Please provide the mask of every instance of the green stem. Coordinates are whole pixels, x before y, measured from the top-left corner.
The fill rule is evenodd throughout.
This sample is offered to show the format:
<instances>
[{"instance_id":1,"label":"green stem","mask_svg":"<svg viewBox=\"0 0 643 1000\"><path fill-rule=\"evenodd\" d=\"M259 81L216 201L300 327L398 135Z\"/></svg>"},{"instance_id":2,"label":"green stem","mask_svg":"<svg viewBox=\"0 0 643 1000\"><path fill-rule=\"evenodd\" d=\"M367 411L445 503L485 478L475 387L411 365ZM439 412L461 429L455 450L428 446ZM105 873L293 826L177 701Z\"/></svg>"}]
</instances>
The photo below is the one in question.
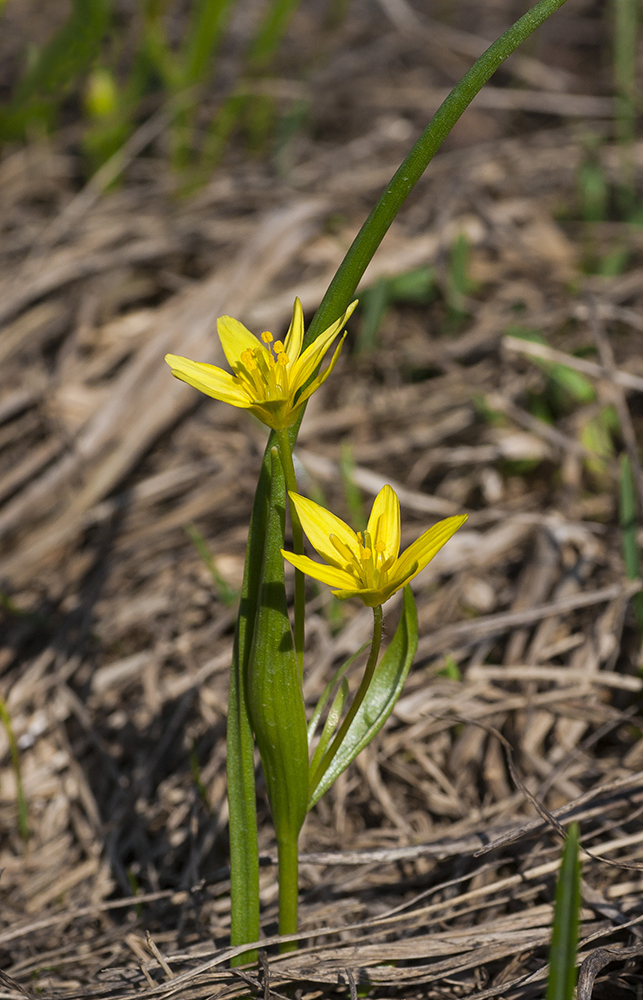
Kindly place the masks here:
<instances>
[{"instance_id":1,"label":"green stem","mask_svg":"<svg viewBox=\"0 0 643 1000\"><path fill-rule=\"evenodd\" d=\"M295 569L294 626L294 646L301 673L303 674L303 663L305 632L305 578L303 572ZM281 429L276 432L282 466L288 492L297 492L297 484L288 429ZM293 549L296 554L304 554L304 538L303 531L299 517L293 505L289 504L292 528L293 542Z\"/></svg>"},{"instance_id":2,"label":"green stem","mask_svg":"<svg viewBox=\"0 0 643 1000\"><path fill-rule=\"evenodd\" d=\"M331 744L319 764L310 783L311 793L316 788L332 761L352 723L363 701L372 680L377 663L381 644L383 620L382 606L378 605L373 608L374 623L372 644L364 674L357 692L349 710Z\"/></svg>"},{"instance_id":3,"label":"green stem","mask_svg":"<svg viewBox=\"0 0 643 1000\"><path fill-rule=\"evenodd\" d=\"M298 836L291 836L289 831L288 835L278 839L279 885L279 935L296 934L298 929ZM280 952L289 952L297 949L297 942L281 942Z\"/></svg>"},{"instance_id":4,"label":"green stem","mask_svg":"<svg viewBox=\"0 0 643 1000\"><path fill-rule=\"evenodd\" d=\"M540 0L485 51L447 97L388 185L359 232L336 273L306 334L305 346L314 341L318 335L340 316L354 296L357 286L383 238L412 189L449 133L469 104L507 57L537 28L567 0Z\"/></svg>"}]
</instances>

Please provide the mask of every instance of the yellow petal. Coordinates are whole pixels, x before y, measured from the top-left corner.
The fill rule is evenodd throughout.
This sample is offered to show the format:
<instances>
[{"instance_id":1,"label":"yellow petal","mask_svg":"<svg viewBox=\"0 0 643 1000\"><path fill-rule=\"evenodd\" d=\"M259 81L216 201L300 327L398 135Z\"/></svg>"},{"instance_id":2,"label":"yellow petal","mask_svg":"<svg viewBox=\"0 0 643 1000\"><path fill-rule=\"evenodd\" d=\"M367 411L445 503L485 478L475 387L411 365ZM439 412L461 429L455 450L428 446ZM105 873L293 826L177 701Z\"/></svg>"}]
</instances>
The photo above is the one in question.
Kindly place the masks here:
<instances>
[{"instance_id":1,"label":"yellow petal","mask_svg":"<svg viewBox=\"0 0 643 1000\"><path fill-rule=\"evenodd\" d=\"M330 362L323 371L315 378L312 381L307 388L302 391L297 400L298 406L303 403L322 385L334 369L340 354L346 335L344 334L336 348Z\"/></svg>"},{"instance_id":2,"label":"yellow petal","mask_svg":"<svg viewBox=\"0 0 643 1000\"><path fill-rule=\"evenodd\" d=\"M296 568L302 572L331 586L346 588L354 585L353 577L336 567L316 562L308 557L281 550L282 556Z\"/></svg>"},{"instance_id":3,"label":"yellow petal","mask_svg":"<svg viewBox=\"0 0 643 1000\"><path fill-rule=\"evenodd\" d=\"M374 501L368 523L367 530L370 534L371 542L376 552L381 552L383 560L398 556L401 537L400 514L400 507L398 497L390 485L386 484L379 493ZM379 547L384 544L384 548Z\"/></svg>"},{"instance_id":4,"label":"yellow petal","mask_svg":"<svg viewBox=\"0 0 643 1000\"><path fill-rule=\"evenodd\" d=\"M241 354L247 350L255 350L262 347L258 339L242 324L237 320L228 316L222 316L217 319L217 330L221 344L228 362L233 369L239 364Z\"/></svg>"},{"instance_id":5,"label":"yellow petal","mask_svg":"<svg viewBox=\"0 0 643 1000\"><path fill-rule=\"evenodd\" d=\"M251 406L251 401L235 380L231 374L215 366L205 363L200 363L172 354L167 354L164 359L169 365L174 376L206 394L220 400L239 407L247 408Z\"/></svg>"},{"instance_id":6,"label":"yellow petal","mask_svg":"<svg viewBox=\"0 0 643 1000\"><path fill-rule=\"evenodd\" d=\"M285 351L291 363L295 362L298 358L301 351L304 335L304 320L302 307L299 298L296 298L294 303L292 320L284 342Z\"/></svg>"},{"instance_id":7,"label":"yellow petal","mask_svg":"<svg viewBox=\"0 0 643 1000\"><path fill-rule=\"evenodd\" d=\"M390 577L391 582L395 581L395 589L398 589L421 571L467 519L467 515L449 517L439 522L423 534L407 548L393 568Z\"/></svg>"},{"instance_id":8,"label":"yellow petal","mask_svg":"<svg viewBox=\"0 0 643 1000\"><path fill-rule=\"evenodd\" d=\"M340 332L357 305L356 299L337 321L319 335L313 343L309 345L294 365L292 371L292 384L294 389L301 388L313 373L320 362L331 343Z\"/></svg>"},{"instance_id":9,"label":"yellow petal","mask_svg":"<svg viewBox=\"0 0 643 1000\"><path fill-rule=\"evenodd\" d=\"M338 552L330 540L330 535L334 534L346 545L356 558L359 558L359 547L356 535L348 525L329 511L310 500L291 491L289 497L300 519L304 531L316 551L329 563L337 568L344 569Z\"/></svg>"}]
</instances>

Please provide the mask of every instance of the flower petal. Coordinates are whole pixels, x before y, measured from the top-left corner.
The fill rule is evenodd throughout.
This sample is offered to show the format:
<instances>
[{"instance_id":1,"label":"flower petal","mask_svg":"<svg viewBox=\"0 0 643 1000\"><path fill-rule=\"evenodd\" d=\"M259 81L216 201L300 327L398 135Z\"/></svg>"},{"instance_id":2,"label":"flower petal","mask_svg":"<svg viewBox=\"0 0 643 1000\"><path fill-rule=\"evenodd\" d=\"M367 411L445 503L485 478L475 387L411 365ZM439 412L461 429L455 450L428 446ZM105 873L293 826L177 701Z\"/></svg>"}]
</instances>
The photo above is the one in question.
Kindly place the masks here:
<instances>
[{"instance_id":1,"label":"flower petal","mask_svg":"<svg viewBox=\"0 0 643 1000\"><path fill-rule=\"evenodd\" d=\"M407 548L392 569L389 578L391 582L395 581L396 589L405 584L422 570L467 519L468 515L461 515L447 518L439 522L423 534Z\"/></svg>"},{"instance_id":2,"label":"flower petal","mask_svg":"<svg viewBox=\"0 0 643 1000\"><path fill-rule=\"evenodd\" d=\"M336 567L317 562L306 556L292 553L281 549L282 556L296 568L308 575L331 586L346 588L354 585L354 579L351 575Z\"/></svg>"},{"instance_id":3,"label":"flower petal","mask_svg":"<svg viewBox=\"0 0 643 1000\"><path fill-rule=\"evenodd\" d=\"M189 359L167 353L165 360L169 365L174 376L206 394L220 400L239 407L247 408L251 406L251 401L230 373L210 364L196 362Z\"/></svg>"},{"instance_id":4,"label":"flower petal","mask_svg":"<svg viewBox=\"0 0 643 1000\"><path fill-rule=\"evenodd\" d=\"M224 352L228 362L233 370L239 364L242 353L248 349L253 351L264 346L240 321L228 316L222 316L217 319L217 331Z\"/></svg>"},{"instance_id":5,"label":"flower petal","mask_svg":"<svg viewBox=\"0 0 643 1000\"><path fill-rule=\"evenodd\" d=\"M285 338L284 345L285 351L288 357L292 364L297 360L300 354L304 336L304 320L302 307L299 298L296 298L293 308L293 315L291 324Z\"/></svg>"},{"instance_id":6,"label":"flower petal","mask_svg":"<svg viewBox=\"0 0 643 1000\"><path fill-rule=\"evenodd\" d=\"M334 369L340 354L346 335L344 334L337 346L334 352L330 362L322 372L311 381L307 388L302 391L296 402L300 405L308 399L325 381Z\"/></svg>"},{"instance_id":7,"label":"flower petal","mask_svg":"<svg viewBox=\"0 0 643 1000\"><path fill-rule=\"evenodd\" d=\"M396 559L398 555L401 537L400 508L398 497L390 485L386 484L380 491L373 504L367 527L372 543L376 552L382 552L382 562L392 557ZM378 549L378 543L386 547Z\"/></svg>"},{"instance_id":8,"label":"flower petal","mask_svg":"<svg viewBox=\"0 0 643 1000\"><path fill-rule=\"evenodd\" d=\"M312 374L320 362L331 343L340 332L357 305L356 299L338 320L318 336L314 342L307 347L293 366L291 383L294 390L301 388Z\"/></svg>"},{"instance_id":9,"label":"flower petal","mask_svg":"<svg viewBox=\"0 0 643 1000\"><path fill-rule=\"evenodd\" d=\"M356 535L346 523L324 508L310 500L291 491L289 497L300 519L304 531L316 551L331 565L344 571L344 567L340 559L338 551L333 545L330 539L332 533L348 547L355 557L359 559L359 547Z\"/></svg>"}]
</instances>

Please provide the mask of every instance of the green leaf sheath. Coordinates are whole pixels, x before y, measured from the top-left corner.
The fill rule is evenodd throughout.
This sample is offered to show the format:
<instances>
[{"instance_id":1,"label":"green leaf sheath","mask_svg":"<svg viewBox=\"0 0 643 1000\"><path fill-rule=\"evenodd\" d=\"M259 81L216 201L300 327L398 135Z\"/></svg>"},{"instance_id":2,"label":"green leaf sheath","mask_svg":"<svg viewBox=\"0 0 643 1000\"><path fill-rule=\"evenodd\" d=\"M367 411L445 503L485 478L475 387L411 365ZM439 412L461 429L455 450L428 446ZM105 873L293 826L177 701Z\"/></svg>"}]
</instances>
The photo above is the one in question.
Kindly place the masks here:
<instances>
[{"instance_id":1,"label":"green leaf sheath","mask_svg":"<svg viewBox=\"0 0 643 1000\"><path fill-rule=\"evenodd\" d=\"M390 715L400 695L417 649L418 642L417 613L411 588L407 585L403 592L403 606L402 615L394 636L385 653L377 666L365 697L354 719L329 765L311 791L308 805L309 809L325 794L337 778L369 743L380 730Z\"/></svg>"},{"instance_id":2,"label":"green leaf sheath","mask_svg":"<svg viewBox=\"0 0 643 1000\"><path fill-rule=\"evenodd\" d=\"M308 788L308 747L306 718L299 669L290 625L284 579L284 562L279 549L284 535L286 492L283 472L276 447L272 452L272 482L260 592L247 677L247 694L251 721L261 758L279 848L280 910L280 934L297 933L297 841L307 810Z\"/></svg>"},{"instance_id":3,"label":"green leaf sheath","mask_svg":"<svg viewBox=\"0 0 643 1000\"><path fill-rule=\"evenodd\" d=\"M520 44L567 0L540 0L484 52L444 101L421 136L397 171L360 230L334 277L307 332L304 345L308 345L339 316L353 298L360 280L383 238L410 192L453 127L476 95L497 69Z\"/></svg>"},{"instance_id":4,"label":"green leaf sheath","mask_svg":"<svg viewBox=\"0 0 643 1000\"><path fill-rule=\"evenodd\" d=\"M578 937L579 915L581 903L581 871L578 853L579 839L579 828L577 823L572 823L568 830L557 883L554 921L550 951L550 967L546 1000L573 1000L577 977L576 956Z\"/></svg>"}]
</instances>

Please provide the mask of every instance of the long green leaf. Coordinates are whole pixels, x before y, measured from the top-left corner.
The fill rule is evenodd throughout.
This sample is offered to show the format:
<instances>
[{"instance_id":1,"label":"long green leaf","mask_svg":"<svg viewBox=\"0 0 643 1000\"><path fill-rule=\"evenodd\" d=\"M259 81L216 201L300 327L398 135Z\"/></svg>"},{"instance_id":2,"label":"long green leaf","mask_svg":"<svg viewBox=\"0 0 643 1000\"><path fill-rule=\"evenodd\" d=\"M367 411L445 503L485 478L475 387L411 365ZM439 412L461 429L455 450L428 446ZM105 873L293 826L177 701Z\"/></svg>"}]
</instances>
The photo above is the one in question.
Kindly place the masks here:
<instances>
[{"instance_id":1,"label":"long green leaf","mask_svg":"<svg viewBox=\"0 0 643 1000\"><path fill-rule=\"evenodd\" d=\"M376 669L371 684L364 700L344 739L316 788L312 791L308 805L309 809L321 798L339 776L380 730L390 715L400 695L417 649L418 640L416 607L411 588L407 586L404 590L402 615L394 636Z\"/></svg>"},{"instance_id":2,"label":"long green leaf","mask_svg":"<svg viewBox=\"0 0 643 1000\"><path fill-rule=\"evenodd\" d=\"M473 99L508 56L567 0L540 0L486 50L454 88L435 114L428 126L402 163L363 225L339 267L306 334L305 346L314 341L319 334L341 315L353 298L359 282L383 238L406 199L451 130Z\"/></svg>"},{"instance_id":3,"label":"long green leaf","mask_svg":"<svg viewBox=\"0 0 643 1000\"><path fill-rule=\"evenodd\" d=\"M305 709L299 668L295 654L284 581L284 561L274 539L280 544L284 534L286 497L285 482L279 459L275 453L272 463L272 486L261 587L247 676L247 693L250 716L261 758L278 840L284 834L297 836L305 819L308 791L308 745Z\"/></svg>"},{"instance_id":4,"label":"long green leaf","mask_svg":"<svg viewBox=\"0 0 643 1000\"><path fill-rule=\"evenodd\" d=\"M277 838L279 861L279 929L281 934L296 933L298 905L298 837L307 812L308 782L308 740L300 671L290 624L284 578L284 562L279 548L284 535L286 495L285 479L276 447L271 452L271 489L262 576L250 655L248 660L246 686L249 712L263 767ZM283 951L297 946L293 943L282 946Z\"/></svg>"},{"instance_id":5,"label":"long green leaf","mask_svg":"<svg viewBox=\"0 0 643 1000\"><path fill-rule=\"evenodd\" d=\"M578 854L579 828L577 823L571 823L568 830L556 890L556 898L554 920L550 953L550 967L546 1000L572 1000L577 980L576 957L578 938L579 915L581 902L580 873L580 862Z\"/></svg>"}]
</instances>

